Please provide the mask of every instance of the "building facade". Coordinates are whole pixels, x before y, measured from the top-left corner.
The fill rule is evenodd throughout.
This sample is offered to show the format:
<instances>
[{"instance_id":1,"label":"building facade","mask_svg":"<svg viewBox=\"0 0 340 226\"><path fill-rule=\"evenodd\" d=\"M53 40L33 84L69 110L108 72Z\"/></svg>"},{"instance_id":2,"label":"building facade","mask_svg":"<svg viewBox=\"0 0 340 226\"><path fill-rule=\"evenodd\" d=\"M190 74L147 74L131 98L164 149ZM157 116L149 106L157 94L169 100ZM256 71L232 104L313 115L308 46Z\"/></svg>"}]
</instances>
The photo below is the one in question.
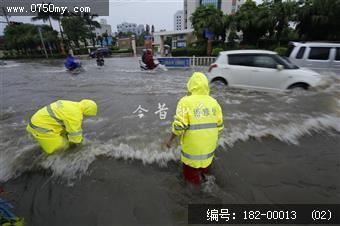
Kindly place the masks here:
<instances>
[{"instance_id":1,"label":"building facade","mask_svg":"<svg viewBox=\"0 0 340 226\"><path fill-rule=\"evenodd\" d=\"M192 29L185 29L187 30L173 31L169 31L155 32L154 35L154 41L153 45L158 48L158 52L162 55L164 55L165 44L165 40L168 38L172 39L171 40L171 49L182 48L186 47L191 43L197 41L197 39L195 35L194 34L194 30Z\"/></svg>"},{"instance_id":2,"label":"building facade","mask_svg":"<svg viewBox=\"0 0 340 226\"><path fill-rule=\"evenodd\" d=\"M182 10L177 11L174 15L174 30L176 31L180 30L184 30L184 11Z\"/></svg>"},{"instance_id":3,"label":"building facade","mask_svg":"<svg viewBox=\"0 0 340 226\"><path fill-rule=\"evenodd\" d=\"M112 36L112 32L111 25L107 24L107 21L105 19L101 19L99 23L101 26L100 28L96 28L95 31L96 35L98 36L103 34L106 33L110 36Z\"/></svg>"},{"instance_id":4,"label":"building facade","mask_svg":"<svg viewBox=\"0 0 340 226\"><path fill-rule=\"evenodd\" d=\"M192 28L192 25L190 19L191 16L199 6L203 5L205 6L212 5L217 8L223 10L221 11L225 14L232 14L236 12L245 1L246 0L184 0L184 29L188 29Z\"/></svg>"},{"instance_id":5,"label":"building facade","mask_svg":"<svg viewBox=\"0 0 340 226\"><path fill-rule=\"evenodd\" d=\"M138 35L142 34L144 31L144 25L138 25L134 23L130 23L124 22L122 23L117 25L117 30L118 34L120 32L125 33L129 32L134 33Z\"/></svg>"}]
</instances>

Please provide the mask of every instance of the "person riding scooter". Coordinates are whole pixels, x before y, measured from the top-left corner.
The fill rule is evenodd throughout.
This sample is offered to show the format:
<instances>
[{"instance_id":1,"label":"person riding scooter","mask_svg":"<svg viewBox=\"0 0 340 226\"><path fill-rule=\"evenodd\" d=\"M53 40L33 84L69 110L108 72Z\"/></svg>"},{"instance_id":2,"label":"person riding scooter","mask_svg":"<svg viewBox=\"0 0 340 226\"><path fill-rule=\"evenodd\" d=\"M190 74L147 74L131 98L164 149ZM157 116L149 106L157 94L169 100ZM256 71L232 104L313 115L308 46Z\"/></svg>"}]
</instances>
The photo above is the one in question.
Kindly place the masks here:
<instances>
[{"instance_id":1,"label":"person riding scooter","mask_svg":"<svg viewBox=\"0 0 340 226\"><path fill-rule=\"evenodd\" d=\"M97 53L96 55L97 59L96 58L97 66L104 66L104 59L101 53Z\"/></svg>"},{"instance_id":2,"label":"person riding scooter","mask_svg":"<svg viewBox=\"0 0 340 226\"><path fill-rule=\"evenodd\" d=\"M64 64L65 68L66 68L71 71L72 71L77 68L80 68L81 66L81 65L72 54L68 54L68 55L66 59Z\"/></svg>"},{"instance_id":3,"label":"person riding scooter","mask_svg":"<svg viewBox=\"0 0 340 226\"><path fill-rule=\"evenodd\" d=\"M156 68L157 66L154 62L153 56L151 50L149 49L147 49L143 55L142 58L142 62L146 65L146 69L148 70L152 70Z\"/></svg>"}]
</instances>

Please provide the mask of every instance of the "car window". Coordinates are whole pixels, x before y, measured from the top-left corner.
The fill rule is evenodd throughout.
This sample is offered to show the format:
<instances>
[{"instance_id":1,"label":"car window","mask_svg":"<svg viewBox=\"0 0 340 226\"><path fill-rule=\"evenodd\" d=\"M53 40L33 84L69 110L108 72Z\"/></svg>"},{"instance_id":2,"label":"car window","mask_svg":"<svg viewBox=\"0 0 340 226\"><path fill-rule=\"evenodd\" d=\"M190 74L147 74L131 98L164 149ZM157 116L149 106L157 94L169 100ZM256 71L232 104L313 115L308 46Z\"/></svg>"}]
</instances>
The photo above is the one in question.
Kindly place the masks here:
<instances>
[{"instance_id":1,"label":"car window","mask_svg":"<svg viewBox=\"0 0 340 226\"><path fill-rule=\"evenodd\" d=\"M335 59L336 61L340 61L340 48L336 48L336 54Z\"/></svg>"},{"instance_id":2,"label":"car window","mask_svg":"<svg viewBox=\"0 0 340 226\"><path fill-rule=\"evenodd\" d=\"M288 46L287 53L286 51L286 56L289 57L290 56L292 52L295 47L294 44L290 43Z\"/></svg>"},{"instance_id":3,"label":"car window","mask_svg":"<svg viewBox=\"0 0 340 226\"><path fill-rule=\"evenodd\" d=\"M329 47L311 47L311 48L308 59L317 60L328 60L329 58L330 49L332 49Z\"/></svg>"},{"instance_id":4,"label":"car window","mask_svg":"<svg viewBox=\"0 0 340 226\"><path fill-rule=\"evenodd\" d=\"M284 69L299 69L299 67L293 64L289 59L289 58L277 55L272 56L275 58L278 63L279 64L284 66Z\"/></svg>"},{"instance_id":5,"label":"car window","mask_svg":"<svg viewBox=\"0 0 340 226\"><path fill-rule=\"evenodd\" d=\"M301 47L298 52L296 56L296 59L302 59L305 52L306 47Z\"/></svg>"},{"instance_id":6,"label":"car window","mask_svg":"<svg viewBox=\"0 0 340 226\"><path fill-rule=\"evenodd\" d=\"M255 67L270 68L276 68L278 64L278 63L272 56L268 55L256 55L258 56L254 56L254 62L253 62Z\"/></svg>"},{"instance_id":7,"label":"car window","mask_svg":"<svg viewBox=\"0 0 340 226\"><path fill-rule=\"evenodd\" d=\"M252 54L229 54L228 57L228 63L231 65L248 66L254 66L253 63L254 59L254 55Z\"/></svg>"}]
</instances>

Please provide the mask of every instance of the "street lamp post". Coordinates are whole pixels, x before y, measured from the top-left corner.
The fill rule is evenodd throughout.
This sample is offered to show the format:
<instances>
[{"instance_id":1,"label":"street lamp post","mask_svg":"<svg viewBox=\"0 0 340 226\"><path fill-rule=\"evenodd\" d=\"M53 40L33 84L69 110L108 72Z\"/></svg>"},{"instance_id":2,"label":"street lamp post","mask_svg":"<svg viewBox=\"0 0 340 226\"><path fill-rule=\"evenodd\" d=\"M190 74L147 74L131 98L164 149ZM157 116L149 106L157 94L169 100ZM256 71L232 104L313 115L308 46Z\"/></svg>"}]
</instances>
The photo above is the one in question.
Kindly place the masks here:
<instances>
[{"instance_id":1,"label":"street lamp post","mask_svg":"<svg viewBox=\"0 0 340 226\"><path fill-rule=\"evenodd\" d=\"M48 60L48 55L46 49L43 39L43 37L41 31L41 27L38 27L38 30L41 41L44 51L46 57Z\"/></svg>"}]
</instances>

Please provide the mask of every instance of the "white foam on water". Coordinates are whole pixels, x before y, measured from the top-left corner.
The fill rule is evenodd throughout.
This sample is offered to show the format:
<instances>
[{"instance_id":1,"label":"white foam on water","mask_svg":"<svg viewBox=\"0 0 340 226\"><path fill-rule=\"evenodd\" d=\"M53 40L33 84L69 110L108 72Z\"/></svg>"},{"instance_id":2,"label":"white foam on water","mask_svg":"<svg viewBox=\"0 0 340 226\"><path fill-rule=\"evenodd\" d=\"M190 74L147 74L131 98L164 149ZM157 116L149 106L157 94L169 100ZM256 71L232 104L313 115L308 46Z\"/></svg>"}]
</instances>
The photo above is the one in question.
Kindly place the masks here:
<instances>
[{"instance_id":1,"label":"white foam on water","mask_svg":"<svg viewBox=\"0 0 340 226\"><path fill-rule=\"evenodd\" d=\"M5 109L1 109L0 114L0 119L3 120L11 117L15 112L14 108L11 106L9 107L8 107Z\"/></svg>"},{"instance_id":2,"label":"white foam on water","mask_svg":"<svg viewBox=\"0 0 340 226\"><path fill-rule=\"evenodd\" d=\"M73 181L78 178L87 173L90 165L98 156L110 157L115 159L132 160L138 160L143 162L143 164L157 164L162 167L166 166L169 161L178 161L180 152L178 148L167 150L162 150L160 143L156 142L144 146L135 147L123 142L116 144L111 140L111 141L104 143L87 141L85 145L81 150L72 153L67 151L48 156L45 160L40 163L43 168L52 170L54 177L59 177L67 179L69 185L72 185Z\"/></svg>"},{"instance_id":3,"label":"white foam on water","mask_svg":"<svg viewBox=\"0 0 340 226\"><path fill-rule=\"evenodd\" d=\"M224 102L224 103L229 104L241 104L242 102L238 100L234 100L227 98Z\"/></svg>"},{"instance_id":4,"label":"white foam on water","mask_svg":"<svg viewBox=\"0 0 340 226\"><path fill-rule=\"evenodd\" d=\"M11 68L20 66L20 64L18 63L14 63L14 64L6 62L8 64L4 65L0 65L0 68Z\"/></svg>"},{"instance_id":5,"label":"white foam on water","mask_svg":"<svg viewBox=\"0 0 340 226\"><path fill-rule=\"evenodd\" d=\"M94 117L90 118L88 117L84 119L83 122L87 124L92 124L102 122L108 119L100 117Z\"/></svg>"},{"instance_id":6,"label":"white foam on water","mask_svg":"<svg viewBox=\"0 0 340 226\"><path fill-rule=\"evenodd\" d=\"M67 70L63 68L63 69L50 70L46 71L42 71L39 73L62 73L69 72Z\"/></svg>"},{"instance_id":7,"label":"white foam on water","mask_svg":"<svg viewBox=\"0 0 340 226\"><path fill-rule=\"evenodd\" d=\"M247 113L243 112L236 112L234 113L229 113L225 114L224 119L225 120L240 120L245 119L250 117L252 116Z\"/></svg>"},{"instance_id":8,"label":"white foam on water","mask_svg":"<svg viewBox=\"0 0 340 226\"><path fill-rule=\"evenodd\" d=\"M290 144L298 145L299 143L298 139L304 135L310 134L314 132L326 131L330 129L333 129L340 132L340 117L332 115L324 115L317 117L311 117L306 119L301 122L294 122L286 124L280 124L273 127L269 127L262 124L258 124L251 122L247 123L245 128L238 127L234 127L230 128L226 127L220 138L219 143L220 144L226 143L229 147L233 146L235 142L240 141L246 141L252 137L257 138L261 138L269 136L272 136L281 141Z\"/></svg>"},{"instance_id":9,"label":"white foam on water","mask_svg":"<svg viewBox=\"0 0 340 226\"><path fill-rule=\"evenodd\" d=\"M220 190L215 181L216 181L216 178L212 175L204 175L205 180L201 185L201 190L206 193L212 194L216 194L218 190L219 191Z\"/></svg>"},{"instance_id":10,"label":"white foam on water","mask_svg":"<svg viewBox=\"0 0 340 226\"><path fill-rule=\"evenodd\" d=\"M15 111L13 107L11 106L7 107L6 109L2 109L1 112L4 113L8 113L6 114L11 113L15 113Z\"/></svg>"},{"instance_id":11,"label":"white foam on water","mask_svg":"<svg viewBox=\"0 0 340 226\"><path fill-rule=\"evenodd\" d=\"M118 72L133 73L137 73L146 72L139 69L117 69L119 70L114 70L111 72ZM150 71L145 71L148 72Z\"/></svg>"},{"instance_id":12,"label":"white foam on water","mask_svg":"<svg viewBox=\"0 0 340 226\"><path fill-rule=\"evenodd\" d=\"M36 144L25 145L23 148L18 149L8 141L0 145L2 151L0 153L0 182L2 181L4 182L21 174L21 173L31 169L37 162L33 160L38 157L31 154L38 149L38 145ZM8 147L9 146L11 147L4 151L4 147Z\"/></svg>"}]
</instances>

